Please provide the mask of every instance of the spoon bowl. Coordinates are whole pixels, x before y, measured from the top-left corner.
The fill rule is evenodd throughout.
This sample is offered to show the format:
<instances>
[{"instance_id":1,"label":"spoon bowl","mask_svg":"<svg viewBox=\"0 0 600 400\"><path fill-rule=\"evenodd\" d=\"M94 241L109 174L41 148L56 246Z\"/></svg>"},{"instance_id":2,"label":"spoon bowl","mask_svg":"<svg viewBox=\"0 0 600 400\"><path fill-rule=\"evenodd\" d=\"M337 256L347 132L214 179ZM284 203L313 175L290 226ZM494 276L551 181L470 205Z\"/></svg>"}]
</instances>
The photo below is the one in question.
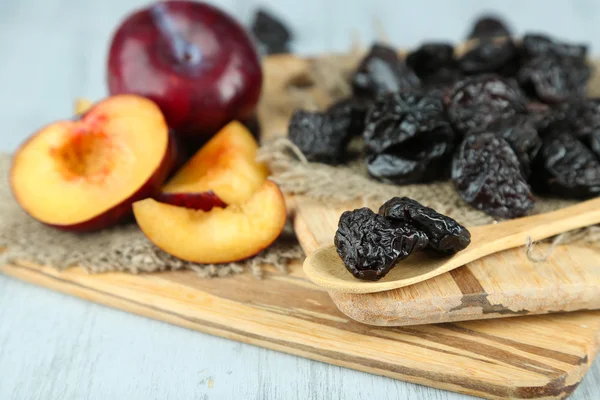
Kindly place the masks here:
<instances>
[{"instance_id":1,"label":"spoon bowl","mask_svg":"<svg viewBox=\"0 0 600 400\"><path fill-rule=\"evenodd\" d=\"M600 223L600 197L551 212L483 226L470 227L471 243L466 249L451 256L441 256L424 252L417 253L401 261L384 277L376 282L359 280L348 271L333 245L322 247L307 257L303 265L304 271L311 281L331 291L350 293L370 293L386 291L414 284L434 277L491 254L512 248L525 245L529 237L533 241L545 239L564 232Z\"/></svg>"}]
</instances>

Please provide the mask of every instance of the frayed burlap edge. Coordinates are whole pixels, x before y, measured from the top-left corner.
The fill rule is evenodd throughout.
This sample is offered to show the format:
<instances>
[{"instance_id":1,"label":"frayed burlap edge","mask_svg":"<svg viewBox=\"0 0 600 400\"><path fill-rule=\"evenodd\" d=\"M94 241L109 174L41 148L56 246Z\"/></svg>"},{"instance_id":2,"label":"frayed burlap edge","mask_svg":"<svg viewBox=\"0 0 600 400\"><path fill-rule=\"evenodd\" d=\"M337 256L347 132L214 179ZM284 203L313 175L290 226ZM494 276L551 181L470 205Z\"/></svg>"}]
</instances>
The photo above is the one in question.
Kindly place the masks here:
<instances>
[{"instance_id":1,"label":"frayed burlap edge","mask_svg":"<svg viewBox=\"0 0 600 400\"><path fill-rule=\"evenodd\" d=\"M303 253L289 225L274 244L256 256L244 261L226 264L210 265L195 264L175 258L154 246L142 233L133 222L94 233L78 234L60 231L37 222L25 213L14 200L9 189L8 176L10 158L9 154L0 154L0 265L21 261L27 261L61 270L75 266L79 266L89 273L98 273L112 271L122 271L136 273L187 269L195 272L203 278L220 277L241 273L248 269L257 277L263 277L263 265L272 265L284 272L289 261L303 258Z\"/></svg>"}]
</instances>

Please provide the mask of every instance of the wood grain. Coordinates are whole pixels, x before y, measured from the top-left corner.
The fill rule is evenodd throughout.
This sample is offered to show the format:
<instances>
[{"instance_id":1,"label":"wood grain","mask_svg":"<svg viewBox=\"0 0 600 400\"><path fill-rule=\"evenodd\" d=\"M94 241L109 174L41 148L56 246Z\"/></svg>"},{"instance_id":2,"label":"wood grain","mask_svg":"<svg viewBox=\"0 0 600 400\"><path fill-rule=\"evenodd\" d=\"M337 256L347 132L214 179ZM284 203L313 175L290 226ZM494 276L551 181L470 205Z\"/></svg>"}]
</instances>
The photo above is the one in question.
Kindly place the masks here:
<instances>
[{"instance_id":1,"label":"wood grain","mask_svg":"<svg viewBox=\"0 0 600 400\"><path fill-rule=\"evenodd\" d=\"M396 326L495 318L600 308L600 249L580 244L557 247L547 261L536 263L529 260L523 247L507 250L475 261L465 266L412 285L384 292L359 294L355 293L330 292L332 299L341 311L359 322L382 326ZM347 206L331 207L317 201L300 201L296 199L295 227L298 238L306 253L323 258L321 262L334 263L342 262L336 254L316 249L331 245L340 214ZM501 240L502 224L497 224L498 233L487 235L492 240ZM512 240L520 240L525 244L525 236L515 230ZM535 250L544 253L548 246L540 244ZM507 222L518 226L520 221L515 220Z\"/></svg>"},{"instance_id":2,"label":"wood grain","mask_svg":"<svg viewBox=\"0 0 600 400\"><path fill-rule=\"evenodd\" d=\"M346 293L371 293L387 291L419 283L495 253L512 248L523 246L527 239L537 241L576 229L600 223L600 199L593 199L550 212L482 226L470 227L471 243L467 248L450 257L440 257L424 252L416 254L402 261L383 278L375 282L356 279L345 267L333 244L326 245L308 256L304 263L304 271L312 281L330 291ZM330 228L325 231L333 234L334 230ZM542 283L544 287L553 285Z\"/></svg>"},{"instance_id":3,"label":"wood grain","mask_svg":"<svg viewBox=\"0 0 600 400\"><path fill-rule=\"evenodd\" d=\"M22 262L0 267L0 272L49 288L130 312L223 337L358 370L463 393L490 398L528 398L551 399L564 398L573 392L595 357L600 326L600 313L588 311L562 314L408 327L384 328L357 323L339 311L327 292L311 283L303 274L299 263L292 265L289 276L272 270L266 280L258 281L249 274L210 280L197 278L192 271L137 275L117 273L89 275L77 268L59 273L53 269ZM325 229L318 229L301 218L295 218L297 232L316 232L310 237L304 238L303 243L317 244L332 237ZM468 292L476 293L479 289L472 277L463 275L456 284ZM317 209L322 205L294 198L292 203L305 205L300 210L305 212ZM328 213L318 223L322 228L338 222L335 215ZM272 119L273 129L286 126L281 120ZM303 63L291 61L290 69ZM269 106L277 107L277 102L271 101Z\"/></svg>"},{"instance_id":4,"label":"wood grain","mask_svg":"<svg viewBox=\"0 0 600 400\"><path fill-rule=\"evenodd\" d=\"M553 399L563 398L573 392L592 362L597 349L596 337L600 329L600 312L583 311L575 313L524 317L507 320L478 321L413 327L383 328L364 325L353 321L338 311L325 291L311 283L303 274L299 262L293 265L288 276L272 270L268 279L260 281L248 274L216 280L200 279L190 271L139 275L115 273L90 275L77 268L60 273L55 270L26 263L0 267L0 272L53 289L130 312L208 333L321 361L417 383L488 398L534 398Z\"/></svg>"},{"instance_id":5,"label":"wood grain","mask_svg":"<svg viewBox=\"0 0 600 400\"><path fill-rule=\"evenodd\" d=\"M72 299L2 276L0 284L0 400L130 399L213 399L362 400L371 399L458 400L459 395L381 378L219 339ZM107 41L115 25L127 12L148 2L139 0L108 0L93 2L67 0L21 1L0 1L1 48L4 54L11 54L0 67L3 85L0 113L4 128L0 134L0 150L11 151L31 132L53 119L68 115L73 95L82 95L97 99L106 92L105 63ZM391 0L349 3L315 1L301 2L285 0L219 0L218 4L247 22L253 9L258 4L269 6L291 23L298 36L294 49L302 52L343 51L349 47L353 30L359 30L362 43L369 43L376 33L367 19L378 14L388 34L398 45L416 45L425 37L439 37L458 42L467 32L467 23L478 14L492 9L507 18L518 32L534 29L553 32L557 37L575 40L592 40L596 54L600 40L600 25L595 17L600 11L597 2L557 2L546 8L547 2L483 1L457 2L432 1L405 3ZM597 362L594 374L590 373L571 398L582 400L595 399L600 391L600 366ZM415 20L430 14L431 24L398 23L398 16L407 13ZM334 18L329 17L335 4L352 4ZM207 389L206 376L215 376L215 388ZM40 68L39 59L44 59L44 68Z\"/></svg>"}]
</instances>

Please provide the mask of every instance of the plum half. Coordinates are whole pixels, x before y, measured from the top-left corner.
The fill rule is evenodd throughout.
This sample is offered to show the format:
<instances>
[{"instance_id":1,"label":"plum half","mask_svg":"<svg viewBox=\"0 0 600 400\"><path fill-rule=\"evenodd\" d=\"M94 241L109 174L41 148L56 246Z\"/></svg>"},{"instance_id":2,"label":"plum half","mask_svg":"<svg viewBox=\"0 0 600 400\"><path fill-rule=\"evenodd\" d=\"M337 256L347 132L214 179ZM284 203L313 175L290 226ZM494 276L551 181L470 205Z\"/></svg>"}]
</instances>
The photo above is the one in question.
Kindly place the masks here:
<instances>
[{"instance_id":1,"label":"plum half","mask_svg":"<svg viewBox=\"0 0 600 400\"><path fill-rule=\"evenodd\" d=\"M155 103L145 98L133 95L121 95L111 97L96 104L76 120L64 120L47 125L29 138L17 151L12 161L10 176L11 189L17 201L27 213L40 222L65 230L78 231L94 231L113 225L130 216L133 202L154 195L160 188L173 164L173 154L167 125L163 114Z\"/></svg>"},{"instance_id":2,"label":"plum half","mask_svg":"<svg viewBox=\"0 0 600 400\"><path fill-rule=\"evenodd\" d=\"M273 243L281 233L286 223L287 214L284 198L278 186L267 179L251 197L241 204L235 204L222 208L215 207L208 211L195 210L159 202L153 199L146 199L133 204L134 214L139 226L148 239L158 247L177 258L203 264L233 262L253 256Z\"/></svg>"},{"instance_id":3,"label":"plum half","mask_svg":"<svg viewBox=\"0 0 600 400\"><path fill-rule=\"evenodd\" d=\"M197 197L204 205L192 208L205 209L206 202L210 198L219 199L226 204L239 204L245 201L263 184L269 173L267 166L256 161L258 147L257 143L247 128L236 120L228 124L223 128L190 159L165 185L162 190L163 195L159 200L173 204L180 205L184 203L172 203L178 199L171 196L171 201L165 200L165 194L180 194L179 200L184 199L185 194L206 194L205 198ZM193 199L189 199L188 204L193 205ZM216 202L214 206L222 206ZM213 192L212 197L208 192Z\"/></svg>"}]
</instances>

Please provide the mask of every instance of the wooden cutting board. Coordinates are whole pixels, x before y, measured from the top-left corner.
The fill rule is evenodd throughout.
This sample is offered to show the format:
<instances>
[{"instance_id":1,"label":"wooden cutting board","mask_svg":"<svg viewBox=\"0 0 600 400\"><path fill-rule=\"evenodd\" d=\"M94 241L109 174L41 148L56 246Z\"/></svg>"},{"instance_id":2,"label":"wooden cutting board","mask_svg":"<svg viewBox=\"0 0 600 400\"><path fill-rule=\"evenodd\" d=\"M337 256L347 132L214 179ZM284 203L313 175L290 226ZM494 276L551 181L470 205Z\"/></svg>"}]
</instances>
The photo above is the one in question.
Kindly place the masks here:
<instances>
[{"instance_id":1,"label":"wooden cutting board","mask_svg":"<svg viewBox=\"0 0 600 400\"><path fill-rule=\"evenodd\" d=\"M523 248L510 250L484 259L422 283L388 292L373 294L353 294L331 293L331 297L340 310L360 322L383 326L397 326L492 318L600 308L600 249L580 246L557 247L547 262L535 263L529 261ZM267 59L264 65L266 75L265 94L259 113L264 133L269 137L284 133L294 107L290 103L299 99L311 99L309 106L324 108L331 100L325 82L313 82L324 63L330 68L335 63L337 74L344 76L352 72L359 57L356 53L326 58L309 59L283 55ZM295 230L306 253L332 243L340 214L345 210L360 207L364 204L351 204L333 207L322 202L306 199L298 199L296 207ZM600 74L595 74L589 85L589 96L600 96ZM372 204L370 208L377 209L381 204ZM595 62L596 70L600 70L600 63ZM538 251L543 251L543 246L537 246Z\"/></svg>"},{"instance_id":2,"label":"wooden cutting board","mask_svg":"<svg viewBox=\"0 0 600 400\"><path fill-rule=\"evenodd\" d=\"M360 322L382 326L397 326L507 317L568 311L600 309L600 248L573 244L555 247L547 261L535 263L529 260L524 247L508 250L482 259L424 282L386 292L363 294L340 293L330 292L331 297L339 309L352 318ZM332 244L339 217L344 210L356 208L359 204L333 207L318 201L305 199L296 203L295 228L298 238L306 253L310 253L319 247ZM535 250L544 253L547 246L537 245Z\"/></svg>"},{"instance_id":3,"label":"wooden cutting board","mask_svg":"<svg viewBox=\"0 0 600 400\"><path fill-rule=\"evenodd\" d=\"M126 311L199 331L341 366L411 382L487 398L502 399L561 399L572 393L594 360L600 328L600 312L585 311L570 313L408 327L384 328L365 325L354 321L339 312L326 292L315 286L304 276L299 262L292 265L289 275L282 274L273 268L265 280L258 280L250 274L218 279L200 279L191 270L139 275L116 273L90 275L78 268L61 272L24 262L0 267L0 272L42 286Z\"/></svg>"},{"instance_id":4,"label":"wooden cutting board","mask_svg":"<svg viewBox=\"0 0 600 400\"><path fill-rule=\"evenodd\" d=\"M291 265L289 274L282 274L273 268L264 280L258 280L248 273L220 279L200 279L191 270L137 275L118 273L89 275L77 267L63 272L25 262L0 266L0 272L51 289L133 313L204 332L328 363L425 385L488 398L501 399L563 399L574 391L595 358L600 327L600 312L590 311L407 327L381 327L365 325L354 321L339 311L327 292L312 284L304 275L299 261ZM319 104L326 102L319 88L306 79L308 69L315 67L310 61L289 56L278 56L265 60L265 94L259 113L263 129L269 132L283 132L290 109L284 93L290 85L311 92ZM316 229L310 234L303 235L303 246L308 250L331 238L330 225L338 222L334 215L328 214L332 221L323 221L324 229ZM298 233L302 228L302 218L296 218Z\"/></svg>"}]
</instances>

